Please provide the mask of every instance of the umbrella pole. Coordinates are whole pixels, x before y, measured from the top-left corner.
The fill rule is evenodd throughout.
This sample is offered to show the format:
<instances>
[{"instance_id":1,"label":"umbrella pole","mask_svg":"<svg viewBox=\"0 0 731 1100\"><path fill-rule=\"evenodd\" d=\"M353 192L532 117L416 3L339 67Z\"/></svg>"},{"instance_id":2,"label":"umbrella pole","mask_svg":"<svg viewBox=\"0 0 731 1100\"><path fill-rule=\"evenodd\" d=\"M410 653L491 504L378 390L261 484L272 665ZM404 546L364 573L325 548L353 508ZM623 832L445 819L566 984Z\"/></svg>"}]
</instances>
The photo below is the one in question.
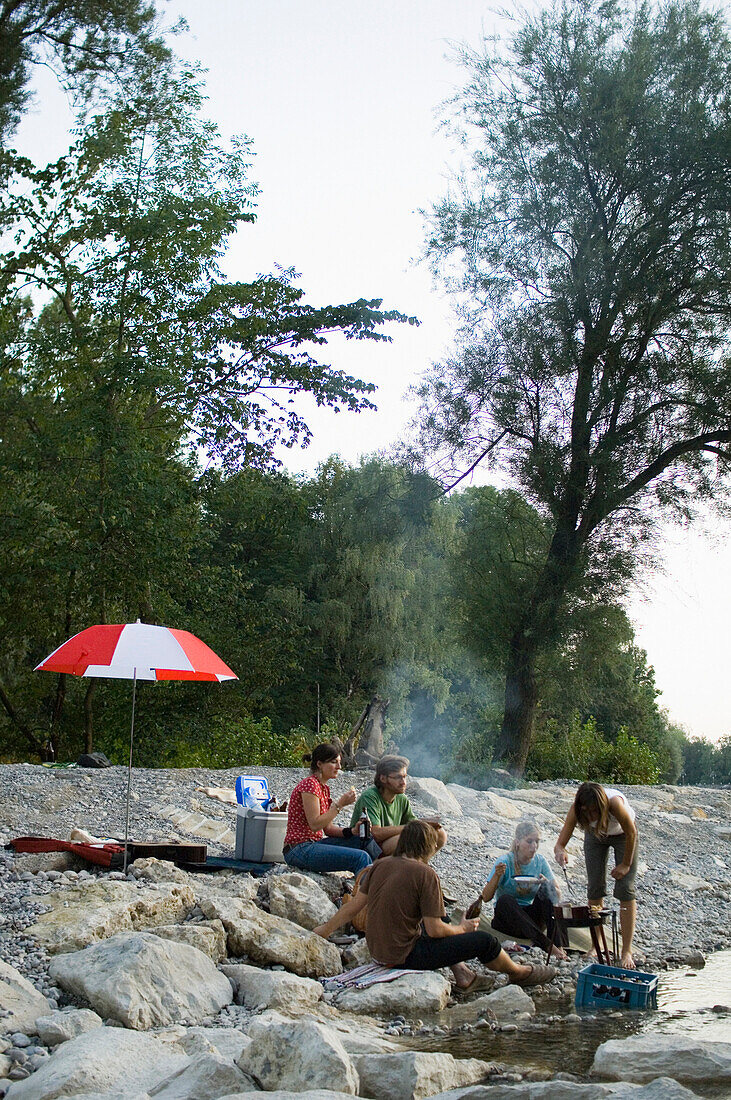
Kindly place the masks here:
<instances>
[{"instance_id":1,"label":"umbrella pole","mask_svg":"<svg viewBox=\"0 0 731 1100\"><path fill-rule=\"evenodd\" d=\"M128 860L128 848L129 826L131 791L134 725L136 697L136 666L133 672L133 686L132 709L131 727L130 736L130 749L128 771L128 779L126 801L126 811L124 845L124 856L123 871L126 875Z\"/></svg>"}]
</instances>

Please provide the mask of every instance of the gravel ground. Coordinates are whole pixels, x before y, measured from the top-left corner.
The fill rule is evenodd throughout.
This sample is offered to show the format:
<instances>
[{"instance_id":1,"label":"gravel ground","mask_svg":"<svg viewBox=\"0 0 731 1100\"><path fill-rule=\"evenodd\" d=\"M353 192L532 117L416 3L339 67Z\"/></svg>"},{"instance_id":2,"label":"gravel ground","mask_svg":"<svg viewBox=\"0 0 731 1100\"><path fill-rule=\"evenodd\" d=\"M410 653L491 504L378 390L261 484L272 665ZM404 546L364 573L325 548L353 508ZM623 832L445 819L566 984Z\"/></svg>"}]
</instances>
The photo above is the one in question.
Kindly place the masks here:
<instances>
[{"instance_id":1,"label":"gravel ground","mask_svg":"<svg viewBox=\"0 0 731 1100\"><path fill-rule=\"evenodd\" d=\"M637 944L651 970L692 960L695 955L731 946L728 910L731 899L731 789L637 787L625 790L637 811L641 850ZM98 836L123 836L127 777L125 768L91 769L53 769L23 764L1 766L3 798L0 814L0 841L5 845L12 836L37 835L66 838L73 827L81 827ZM303 770L258 768L223 771L135 769L133 777L130 834L134 840L202 839L175 829L164 812L170 807L199 811L204 817L235 827L235 810L195 790L202 786L233 787L237 776L249 770L267 777L271 791L283 799L303 774ZM47 977L47 956L24 933L43 906L43 895L58 886L59 872L16 873L13 852L0 849L0 956L31 979L48 996L59 998ZM484 884L495 854L508 847L516 820L480 813L482 794L451 789L464 805L464 814L482 829L482 844L459 839L459 829L466 819L440 815L455 835L434 861L447 893L466 904ZM543 851L552 862L552 849L573 785L562 783L534 784L531 789L491 792L510 801L529 801L558 816L543 827ZM371 772L362 770L343 775L331 785L335 797L352 784L360 791L371 782ZM585 883L580 845L573 841L571 873L577 898L583 895ZM435 808L413 797L415 812L433 817ZM209 841L209 853L233 854ZM104 873L91 867L77 872L82 876ZM64 881L73 881L74 872L65 872Z\"/></svg>"}]
</instances>

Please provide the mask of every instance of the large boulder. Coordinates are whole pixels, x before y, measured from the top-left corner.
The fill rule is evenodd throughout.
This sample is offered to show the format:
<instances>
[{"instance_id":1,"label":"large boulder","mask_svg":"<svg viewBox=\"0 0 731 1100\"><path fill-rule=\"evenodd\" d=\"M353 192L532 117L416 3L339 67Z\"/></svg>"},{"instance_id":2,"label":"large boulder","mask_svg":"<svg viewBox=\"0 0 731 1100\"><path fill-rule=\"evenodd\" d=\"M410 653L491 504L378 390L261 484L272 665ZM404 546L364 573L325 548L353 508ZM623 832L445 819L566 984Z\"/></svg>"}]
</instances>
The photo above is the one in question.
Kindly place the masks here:
<instances>
[{"instance_id":1,"label":"large boulder","mask_svg":"<svg viewBox=\"0 0 731 1100\"><path fill-rule=\"evenodd\" d=\"M360 1095L378 1100L420 1100L440 1092L484 1080L493 1067L490 1063L475 1059L456 1060L449 1053L433 1053L413 1051L402 1051L397 1053L366 1055L355 1059L360 1078Z\"/></svg>"},{"instance_id":2,"label":"large boulder","mask_svg":"<svg viewBox=\"0 0 731 1100\"><path fill-rule=\"evenodd\" d=\"M263 1005L269 1008L282 1008L290 1013L298 1011L308 1011L322 999L323 988L320 982L285 972L265 970L245 964L228 964L221 967L222 971L233 985L236 1003L241 1004L250 1009Z\"/></svg>"},{"instance_id":3,"label":"large boulder","mask_svg":"<svg viewBox=\"0 0 731 1100\"><path fill-rule=\"evenodd\" d=\"M342 968L340 953L335 945L287 920L265 912L252 903L224 897L212 897L201 901L201 909L209 919L221 919L227 934L229 956L246 955L255 962L265 964L281 964L294 973L313 978L338 974Z\"/></svg>"},{"instance_id":4,"label":"large boulder","mask_svg":"<svg viewBox=\"0 0 731 1100\"><path fill-rule=\"evenodd\" d=\"M330 919L337 911L335 905L316 882L304 875L295 872L269 878L269 912L280 917L284 917L305 928L311 930Z\"/></svg>"},{"instance_id":5,"label":"large boulder","mask_svg":"<svg viewBox=\"0 0 731 1100\"><path fill-rule=\"evenodd\" d=\"M145 1092L187 1065L190 1058L173 1045L162 1043L150 1036L119 1028L101 1027L64 1043L31 1077L13 1084L8 1095L10 1100L55 1100L59 1097L71 1097L115 1092L131 1098Z\"/></svg>"},{"instance_id":6,"label":"large boulder","mask_svg":"<svg viewBox=\"0 0 731 1100\"><path fill-rule=\"evenodd\" d=\"M438 971L424 972L416 971L386 983L377 983L362 989L347 989L337 995L335 1002L338 1010L386 1018L401 1014L410 1019L438 1012L444 1008L450 996L450 982Z\"/></svg>"},{"instance_id":7,"label":"large boulder","mask_svg":"<svg viewBox=\"0 0 731 1100\"><path fill-rule=\"evenodd\" d=\"M19 1032L35 1034L35 1020L51 1011L51 1004L35 987L12 966L0 959L0 1005L3 1009L2 1028L3 1032Z\"/></svg>"},{"instance_id":8,"label":"large boulder","mask_svg":"<svg viewBox=\"0 0 731 1100\"><path fill-rule=\"evenodd\" d=\"M151 933L162 938L189 945L209 956L215 964L227 957L227 939L225 929L219 919L211 921L200 921L161 926L150 929Z\"/></svg>"},{"instance_id":9,"label":"large boulder","mask_svg":"<svg viewBox=\"0 0 731 1100\"><path fill-rule=\"evenodd\" d=\"M651 1033L631 1036L622 1040L610 1040L600 1045L595 1054L591 1072L599 1077L635 1082L646 1082L663 1075L683 1081L716 1081L731 1080L731 1042L706 1041L682 1034L665 1034Z\"/></svg>"},{"instance_id":10,"label":"large boulder","mask_svg":"<svg viewBox=\"0 0 731 1100\"><path fill-rule=\"evenodd\" d=\"M52 954L75 951L108 938L120 932L137 931L160 925L165 925L182 921L195 905L195 898L189 886L182 883L160 884L155 887L143 887L127 881L88 879L84 884L49 893L44 896L44 903L51 906L50 911L40 915L35 923L26 930L26 934L31 935Z\"/></svg>"},{"instance_id":11,"label":"large boulder","mask_svg":"<svg viewBox=\"0 0 731 1100\"><path fill-rule=\"evenodd\" d=\"M351 1058L340 1041L331 1029L312 1020L291 1021L275 1013L266 1013L252 1021L248 1033L253 1042L244 1052L238 1063L240 1070L256 1078L265 1091L288 1089L298 1093L308 1089L331 1089L352 1095L358 1095L359 1078Z\"/></svg>"},{"instance_id":12,"label":"large boulder","mask_svg":"<svg viewBox=\"0 0 731 1100\"><path fill-rule=\"evenodd\" d=\"M101 1018L97 1013L87 1009L65 1008L40 1017L36 1021L36 1030L41 1042L46 1046L51 1047L75 1038L80 1035L102 1026L103 1022Z\"/></svg>"},{"instance_id":13,"label":"large boulder","mask_svg":"<svg viewBox=\"0 0 731 1100\"><path fill-rule=\"evenodd\" d=\"M162 939L149 933L123 933L73 954L60 955L52 960L49 969L52 979L68 992L85 999L103 1018L111 1017L134 1029L140 1030L184 1020L198 1022L205 1017L216 1013L233 999L231 984L216 968L209 957L194 948Z\"/></svg>"},{"instance_id":14,"label":"large boulder","mask_svg":"<svg viewBox=\"0 0 731 1100\"><path fill-rule=\"evenodd\" d=\"M423 777L415 778L409 776L408 793L410 799L416 800L431 810L435 810L438 815L446 815L461 817L463 812L461 805L450 792L442 781L436 779Z\"/></svg>"},{"instance_id":15,"label":"large boulder","mask_svg":"<svg viewBox=\"0 0 731 1100\"><path fill-rule=\"evenodd\" d=\"M216 1053L201 1053L193 1058L189 1063L148 1091L149 1096L161 1100L211 1100L234 1091L250 1090L256 1088L256 1083L228 1059Z\"/></svg>"}]
</instances>

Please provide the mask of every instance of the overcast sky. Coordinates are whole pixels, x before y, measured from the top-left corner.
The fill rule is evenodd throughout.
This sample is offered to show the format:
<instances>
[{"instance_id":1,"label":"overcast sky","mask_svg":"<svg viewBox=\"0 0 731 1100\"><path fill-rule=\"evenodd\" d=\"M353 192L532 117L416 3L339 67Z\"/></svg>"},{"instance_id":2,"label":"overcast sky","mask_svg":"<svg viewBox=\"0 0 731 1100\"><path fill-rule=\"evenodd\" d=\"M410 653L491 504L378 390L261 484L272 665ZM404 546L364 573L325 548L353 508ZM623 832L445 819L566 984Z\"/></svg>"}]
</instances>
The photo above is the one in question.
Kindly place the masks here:
<instances>
[{"instance_id":1,"label":"overcast sky","mask_svg":"<svg viewBox=\"0 0 731 1100\"><path fill-rule=\"evenodd\" d=\"M377 384L378 413L354 415L313 411L314 442L306 452L286 452L287 468L311 471L333 452L350 461L389 445L401 435L411 412L403 394L428 366L448 351L454 330L448 300L433 286L427 266L416 263L425 237L421 212L443 193L460 157L439 126L440 105L459 86L463 73L453 60L458 43L478 44L481 36L503 28L487 4L471 0L211 0L175 0L162 8L170 19L183 14L191 29L177 40L176 52L207 67L208 112L225 134L246 133L256 152L251 176L261 185L257 225L243 227L229 250L225 264L228 276L245 281L278 265L296 268L312 305L382 297L385 306L420 317L421 327L391 326L392 344L346 343L329 348L330 363ZM731 732L725 680L730 660L731 557L725 527L709 522L706 530L668 531L664 571L647 580L630 608L639 639L656 671L662 706L692 734L716 738ZM48 73L38 71L36 102L17 137L20 149L38 160L49 160L65 151L69 114Z\"/></svg>"}]
</instances>

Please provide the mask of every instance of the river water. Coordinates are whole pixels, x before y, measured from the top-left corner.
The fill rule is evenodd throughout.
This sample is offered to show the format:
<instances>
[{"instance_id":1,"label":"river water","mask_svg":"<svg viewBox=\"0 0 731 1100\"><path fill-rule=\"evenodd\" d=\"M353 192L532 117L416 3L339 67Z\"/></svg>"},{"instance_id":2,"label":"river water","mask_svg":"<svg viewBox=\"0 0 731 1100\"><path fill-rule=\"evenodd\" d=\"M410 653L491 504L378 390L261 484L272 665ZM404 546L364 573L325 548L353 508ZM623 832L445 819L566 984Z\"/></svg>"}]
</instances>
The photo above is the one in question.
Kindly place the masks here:
<instances>
[{"instance_id":1,"label":"river water","mask_svg":"<svg viewBox=\"0 0 731 1100\"><path fill-rule=\"evenodd\" d=\"M581 1010L582 1023L558 1022L533 1024L511 1033L493 1032L487 1029L429 1039L419 1044L412 1039L409 1045L423 1050L447 1051L456 1057L472 1057L554 1072L567 1070L581 1076L588 1074L597 1048L603 1042L645 1032L680 1033L699 1039L731 1042L731 950L709 955L705 968L698 970L686 968L661 973L658 988L658 1009L645 1011L610 1011L591 1008ZM731 1081L723 1085L687 1083L699 1095L716 1099L731 1098ZM557 1008L552 1001L549 1011L571 1012L574 1007L570 1003ZM538 1002L538 1014L547 1009Z\"/></svg>"}]
</instances>

